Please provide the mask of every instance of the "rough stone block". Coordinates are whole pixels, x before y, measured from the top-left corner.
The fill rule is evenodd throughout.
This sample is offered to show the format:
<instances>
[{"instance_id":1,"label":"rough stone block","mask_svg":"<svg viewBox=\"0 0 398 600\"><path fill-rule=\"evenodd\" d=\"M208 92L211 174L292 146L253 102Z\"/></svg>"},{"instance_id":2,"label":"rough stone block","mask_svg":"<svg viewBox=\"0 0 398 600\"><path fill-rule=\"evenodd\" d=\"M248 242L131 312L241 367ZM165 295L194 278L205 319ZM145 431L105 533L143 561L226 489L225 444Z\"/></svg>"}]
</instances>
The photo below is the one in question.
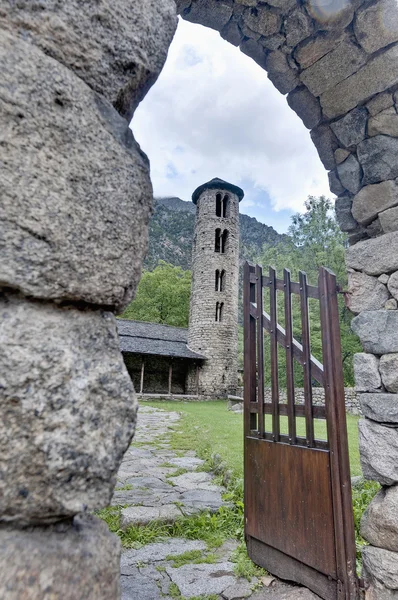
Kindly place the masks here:
<instances>
[{"instance_id":1,"label":"rough stone block","mask_svg":"<svg viewBox=\"0 0 398 600\"><path fill-rule=\"evenodd\" d=\"M394 272L389 278L388 283L387 285L389 290L393 297L397 299L398 297L398 272Z\"/></svg>"},{"instance_id":2,"label":"rough stone block","mask_svg":"<svg viewBox=\"0 0 398 600\"><path fill-rule=\"evenodd\" d=\"M279 9L283 12L287 12L294 7L297 6L297 0L270 0L266 3L268 4ZM254 0L254 5L258 5L258 0ZM239 2L242 0L234 0Z\"/></svg>"},{"instance_id":3,"label":"rough stone block","mask_svg":"<svg viewBox=\"0 0 398 600\"><path fill-rule=\"evenodd\" d=\"M142 259L146 250L147 228L152 195L147 158L140 150L126 122L108 102L94 92L69 70L30 44L3 32L1 36L0 61L2 68L0 112L2 179L2 200L0 204L0 279L3 285L21 290L25 295L46 299L83 301L97 305L122 308L131 300L140 275Z\"/></svg>"},{"instance_id":4,"label":"rough stone block","mask_svg":"<svg viewBox=\"0 0 398 600\"><path fill-rule=\"evenodd\" d=\"M240 29L236 20L232 19L223 27L220 33L221 37L230 43L236 46L240 45L244 36Z\"/></svg>"},{"instance_id":5,"label":"rough stone block","mask_svg":"<svg viewBox=\"0 0 398 600\"><path fill-rule=\"evenodd\" d=\"M398 424L398 394L374 393L366 393L360 395L360 402L363 415L376 422ZM384 365L380 364L380 370L383 378ZM397 363L398 355L394 354L385 356L394 356ZM381 363L384 357L384 355L381 359Z\"/></svg>"},{"instance_id":6,"label":"rough stone block","mask_svg":"<svg viewBox=\"0 0 398 600\"><path fill-rule=\"evenodd\" d=\"M263 6L259 6L246 9L242 17L245 24L253 31L267 37L279 32L281 25L281 17L279 13L270 9L270 8L265 5Z\"/></svg>"},{"instance_id":7,"label":"rough stone block","mask_svg":"<svg viewBox=\"0 0 398 600\"><path fill-rule=\"evenodd\" d=\"M107 506L110 502L118 468L133 435L136 412L136 402L132 384L121 355L114 316L110 312L82 310L70 307L61 308L54 304L31 301L12 295L2 294L0 305L0 520L31 524L45 522L49 523L81 512L88 508L92 510Z\"/></svg>"},{"instance_id":8,"label":"rough stone block","mask_svg":"<svg viewBox=\"0 0 398 600\"><path fill-rule=\"evenodd\" d=\"M368 136L374 136L379 134L392 136L393 137L398 137L398 115L394 107L390 107L374 116L369 119L368 128Z\"/></svg>"},{"instance_id":9,"label":"rough stone block","mask_svg":"<svg viewBox=\"0 0 398 600\"><path fill-rule=\"evenodd\" d=\"M383 383L386 389L390 392L397 393L398 391L398 353L390 353L392 354L387 354L381 357L380 362L380 372ZM398 419L394 422L398 423ZM388 396L387 401L389 398L389 394ZM398 396L395 398L398 399Z\"/></svg>"},{"instance_id":10,"label":"rough stone block","mask_svg":"<svg viewBox=\"0 0 398 600\"><path fill-rule=\"evenodd\" d=\"M391 208L379 214L379 218L382 229L384 233L389 233L394 231L398 231L398 205L397 207Z\"/></svg>"},{"instance_id":11,"label":"rough stone block","mask_svg":"<svg viewBox=\"0 0 398 600\"><path fill-rule=\"evenodd\" d=\"M364 539L374 546L380 547L393 552L398 552L398 486L393 486L382 489L371 502L364 514L361 521L361 534Z\"/></svg>"},{"instance_id":12,"label":"rough stone block","mask_svg":"<svg viewBox=\"0 0 398 600\"><path fill-rule=\"evenodd\" d=\"M361 392L372 392L380 390L381 386L381 379L378 367L379 363L379 359L374 355L366 353L358 353L354 355L354 365L355 387L356 391Z\"/></svg>"},{"instance_id":13,"label":"rough stone block","mask_svg":"<svg viewBox=\"0 0 398 600\"><path fill-rule=\"evenodd\" d=\"M323 31L321 31L313 38L303 43L296 49L294 54L297 61L303 70L309 67L338 46L342 41L347 39L347 37L344 33L335 31L331 33Z\"/></svg>"},{"instance_id":14,"label":"rough stone block","mask_svg":"<svg viewBox=\"0 0 398 600\"><path fill-rule=\"evenodd\" d=\"M336 164L339 164L343 162L350 154L351 153L347 150L342 148L337 148L337 149L334 153L335 160Z\"/></svg>"},{"instance_id":15,"label":"rough stone block","mask_svg":"<svg viewBox=\"0 0 398 600\"><path fill-rule=\"evenodd\" d=\"M354 197L352 210L354 218L361 224L366 224L370 222L385 210L394 206L398 205L398 186L396 180L388 180L377 184L368 185L361 189L358 194Z\"/></svg>"},{"instance_id":16,"label":"rough stone block","mask_svg":"<svg viewBox=\"0 0 398 600\"><path fill-rule=\"evenodd\" d=\"M329 170L334 169L335 163L334 153L338 146L338 141L330 127L326 125L320 125L311 131L311 138L318 152L319 157L326 169Z\"/></svg>"},{"instance_id":17,"label":"rough stone block","mask_svg":"<svg viewBox=\"0 0 398 600\"><path fill-rule=\"evenodd\" d=\"M363 474L366 479L377 481L383 485L392 485L398 482L398 429L393 427L388 427L368 419L361 419L358 424L359 430L359 442L361 463Z\"/></svg>"},{"instance_id":18,"label":"rough stone block","mask_svg":"<svg viewBox=\"0 0 398 600\"><path fill-rule=\"evenodd\" d=\"M287 101L289 105L302 120L305 126L309 129L316 127L319 123L321 119L321 110L319 102L308 90L304 85L292 91L287 97Z\"/></svg>"},{"instance_id":19,"label":"rough stone block","mask_svg":"<svg viewBox=\"0 0 398 600\"><path fill-rule=\"evenodd\" d=\"M348 287L349 293L347 301L347 306L354 314L358 314L364 311L377 310L382 309L389 297L389 293L386 287L375 277L371 277L365 273L354 271L348 271Z\"/></svg>"},{"instance_id":20,"label":"rough stone block","mask_svg":"<svg viewBox=\"0 0 398 600\"><path fill-rule=\"evenodd\" d=\"M281 50L276 50L268 55L266 62L266 69L270 80L273 84L282 94L286 94L293 90L299 84L299 80L295 71L289 66L286 55Z\"/></svg>"},{"instance_id":21,"label":"rough stone block","mask_svg":"<svg viewBox=\"0 0 398 600\"><path fill-rule=\"evenodd\" d=\"M286 42L289 46L294 47L310 36L314 28L313 24L310 18L303 10L298 8L288 15L284 23L286 38Z\"/></svg>"},{"instance_id":22,"label":"rough stone block","mask_svg":"<svg viewBox=\"0 0 398 600\"><path fill-rule=\"evenodd\" d=\"M211 0L195 0L190 7L182 12L182 17L186 20L203 25L207 27L212 28L218 31L230 20L233 12L233 6L226 0L220 0L216 3Z\"/></svg>"},{"instance_id":23,"label":"rough stone block","mask_svg":"<svg viewBox=\"0 0 398 600\"><path fill-rule=\"evenodd\" d=\"M377 95L368 102L366 106L371 116L374 116L380 112L394 105L393 95L389 92L385 92Z\"/></svg>"},{"instance_id":24,"label":"rough stone block","mask_svg":"<svg viewBox=\"0 0 398 600\"><path fill-rule=\"evenodd\" d=\"M370 581L376 585L376 589L380 589L380 593L371 596L371 600L389 600L395 598L398 591L398 553L372 546L366 546L363 550L363 575L365 579ZM386 590L393 593L390 595L384 595ZM384 586L379 583L383 582Z\"/></svg>"},{"instance_id":25,"label":"rough stone block","mask_svg":"<svg viewBox=\"0 0 398 600\"><path fill-rule=\"evenodd\" d=\"M319 96L331 88L335 86L357 71L365 64L367 57L365 53L355 45L349 41L343 41L338 46L301 73L300 77L303 82L315 96Z\"/></svg>"},{"instance_id":26,"label":"rough stone block","mask_svg":"<svg viewBox=\"0 0 398 600\"><path fill-rule=\"evenodd\" d=\"M0 597L9 600L35 600L47 598L58 598L64 600L106 600L119 598L120 560L120 543L118 538L109 532L107 525L102 521L90 515L78 515L72 523L68 521L52 526L31 528L19 530L8 527L0 528Z\"/></svg>"},{"instance_id":27,"label":"rough stone block","mask_svg":"<svg viewBox=\"0 0 398 600\"><path fill-rule=\"evenodd\" d=\"M365 351L379 355L398 352L398 313L394 311L377 310L379 311L368 311L360 314L353 319L351 323L352 330L358 335L360 339Z\"/></svg>"},{"instance_id":28,"label":"rough stone block","mask_svg":"<svg viewBox=\"0 0 398 600\"><path fill-rule=\"evenodd\" d=\"M365 138L366 132L366 127L368 115L367 110L363 108L356 108L341 119L331 124L331 127L337 138L341 143L345 147L355 146Z\"/></svg>"},{"instance_id":29,"label":"rough stone block","mask_svg":"<svg viewBox=\"0 0 398 600\"><path fill-rule=\"evenodd\" d=\"M47 55L55 59L70 69L92 89L104 95L124 116L130 120L136 107L156 80L162 68L177 25L176 10L173 0L158 2L151 0L123 0L119 2L103 0L99 3L95 0L59 2L55 0L37 0L10 2L6 0L0 0L0 27L10 31L16 36L35 45ZM26 57L30 56L27 48Z\"/></svg>"},{"instance_id":30,"label":"rough stone block","mask_svg":"<svg viewBox=\"0 0 398 600\"><path fill-rule=\"evenodd\" d=\"M259 42L252 39L249 39L242 42L240 46L240 50L245 54L254 60L261 68L265 69L266 61L266 55L263 46Z\"/></svg>"},{"instance_id":31,"label":"rough stone block","mask_svg":"<svg viewBox=\"0 0 398 600\"><path fill-rule=\"evenodd\" d=\"M330 191L337 196L340 196L346 193L345 189L342 185L338 177L336 169L329 171L328 176Z\"/></svg>"},{"instance_id":32,"label":"rough stone block","mask_svg":"<svg viewBox=\"0 0 398 600\"><path fill-rule=\"evenodd\" d=\"M398 83L398 70L395 68L398 60L398 46L393 46L370 60L356 72L322 94L321 99L321 103L325 115L330 118L333 118L346 113L362 102Z\"/></svg>"},{"instance_id":33,"label":"rough stone block","mask_svg":"<svg viewBox=\"0 0 398 600\"><path fill-rule=\"evenodd\" d=\"M357 11L354 26L354 31L357 39L366 52L372 53L398 40L398 8L396 0L377 0L379 1L375 4L361 8Z\"/></svg>"},{"instance_id":34,"label":"rough stone block","mask_svg":"<svg viewBox=\"0 0 398 600\"><path fill-rule=\"evenodd\" d=\"M398 307L398 303L396 299L394 298L389 298L386 302L384 306L385 309L388 310L396 310Z\"/></svg>"},{"instance_id":35,"label":"rough stone block","mask_svg":"<svg viewBox=\"0 0 398 600\"><path fill-rule=\"evenodd\" d=\"M380 275L383 273L388 273L398 270L398 232L391 232L376 238L362 241L348 249L346 253L346 261L347 267L355 270L362 271L370 275Z\"/></svg>"},{"instance_id":36,"label":"rough stone block","mask_svg":"<svg viewBox=\"0 0 398 600\"><path fill-rule=\"evenodd\" d=\"M398 163L396 159L398 152L398 138L394 138L386 135L377 135L361 142L357 148L357 155L364 172L363 184L376 183L381 181L395 179L398 175Z\"/></svg>"},{"instance_id":37,"label":"rough stone block","mask_svg":"<svg viewBox=\"0 0 398 600\"><path fill-rule=\"evenodd\" d=\"M361 178L362 174L361 167L355 155L351 154L345 161L337 166L337 172L341 183L345 189L354 194L356 194L360 190L361 186Z\"/></svg>"},{"instance_id":38,"label":"rough stone block","mask_svg":"<svg viewBox=\"0 0 398 600\"><path fill-rule=\"evenodd\" d=\"M335 203L335 207L336 219L342 231L347 232L355 230L357 228L358 224L352 215L352 198L345 196L336 199Z\"/></svg>"}]
</instances>

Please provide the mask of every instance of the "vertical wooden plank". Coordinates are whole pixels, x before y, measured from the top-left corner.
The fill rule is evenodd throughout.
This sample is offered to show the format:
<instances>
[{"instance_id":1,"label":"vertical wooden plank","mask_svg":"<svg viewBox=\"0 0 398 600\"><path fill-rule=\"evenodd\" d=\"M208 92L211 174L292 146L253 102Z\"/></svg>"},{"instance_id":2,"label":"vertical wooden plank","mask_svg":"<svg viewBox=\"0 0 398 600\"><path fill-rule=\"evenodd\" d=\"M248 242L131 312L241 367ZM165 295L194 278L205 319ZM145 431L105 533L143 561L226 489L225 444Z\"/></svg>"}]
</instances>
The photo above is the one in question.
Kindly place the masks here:
<instances>
[{"instance_id":1,"label":"vertical wooden plank","mask_svg":"<svg viewBox=\"0 0 398 600\"><path fill-rule=\"evenodd\" d=\"M169 370L168 387L168 394L171 395L172 385L172 380L173 364L171 359L169 366Z\"/></svg>"},{"instance_id":2,"label":"vertical wooden plank","mask_svg":"<svg viewBox=\"0 0 398 600\"><path fill-rule=\"evenodd\" d=\"M311 355L310 332L309 312L307 288L307 275L300 271L299 273L300 295L301 318L302 332L302 341L304 360L303 368L304 382L305 415L306 423L306 438L308 447L313 447L314 443L313 405L312 392L311 369Z\"/></svg>"},{"instance_id":3,"label":"vertical wooden plank","mask_svg":"<svg viewBox=\"0 0 398 600\"><path fill-rule=\"evenodd\" d=\"M145 364L144 357L142 357L141 369L140 386L140 394L143 394L144 376L144 374Z\"/></svg>"},{"instance_id":4,"label":"vertical wooden plank","mask_svg":"<svg viewBox=\"0 0 398 600\"><path fill-rule=\"evenodd\" d=\"M263 316L263 297L262 274L262 267L257 264L255 269L256 277L256 295L257 317L257 363L258 375L257 380L258 392L258 435L262 438L264 434L264 339Z\"/></svg>"},{"instance_id":5,"label":"vertical wooden plank","mask_svg":"<svg viewBox=\"0 0 398 600\"><path fill-rule=\"evenodd\" d=\"M276 278L276 272L271 266L269 269L270 295L270 318L271 322L270 337L271 359L271 380L272 402L273 407L272 412L272 417L273 441L279 441L280 432L279 409L279 392L278 369L278 355L277 332L277 301Z\"/></svg>"},{"instance_id":6,"label":"vertical wooden plank","mask_svg":"<svg viewBox=\"0 0 398 600\"><path fill-rule=\"evenodd\" d=\"M325 399L328 435L330 448L331 476L335 530L337 572L340 580L343 584L339 598L353 600L358 598L358 580L356 574L355 540L348 446L348 437L347 433L343 374L336 281L335 275L322 267L319 272L320 303L321 313L323 362L325 375Z\"/></svg>"},{"instance_id":7,"label":"vertical wooden plank","mask_svg":"<svg viewBox=\"0 0 398 600\"><path fill-rule=\"evenodd\" d=\"M252 268L246 260L244 266L243 298L244 310L244 432L245 436L250 435L250 431L256 428L256 416L250 413L250 403L256 401L256 321L250 314L250 303L255 300L254 293L254 287L250 282L250 273Z\"/></svg>"},{"instance_id":8,"label":"vertical wooden plank","mask_svg":"<svg viewBox=\"0 0 398 600\"><path fill-rule=\"evenodd\" d=\"M291 275L289 269L284 269L284 302L285 320L286 342L286 379L288 411L288 419L289 441L291 444L295 444L296 440L295 400L294 385L294 373L293 350L293 327L292 310L291 287Z\"/></svg>"}]
</instances>

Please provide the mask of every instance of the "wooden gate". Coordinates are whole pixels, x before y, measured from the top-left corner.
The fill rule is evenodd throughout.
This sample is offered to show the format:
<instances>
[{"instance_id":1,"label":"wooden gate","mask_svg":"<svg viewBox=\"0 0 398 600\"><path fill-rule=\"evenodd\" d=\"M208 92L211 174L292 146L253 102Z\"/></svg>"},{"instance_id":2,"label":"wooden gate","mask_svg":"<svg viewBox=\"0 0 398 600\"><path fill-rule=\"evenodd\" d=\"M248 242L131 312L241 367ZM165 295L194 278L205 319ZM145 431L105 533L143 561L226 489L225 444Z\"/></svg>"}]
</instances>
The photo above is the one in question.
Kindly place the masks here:
<instances>
[{"instance_id":1,"label":"wooden gate","mask_svg":"<svg viewBox=\"0 0 398 600\"><path fill-rule=\"evenodd\" d=\"M260 266L254 267L246 263L244 269L244 375L245 535L249 555L253 561L279 577L305 585L325 600L358 600L359 590L356 568L355 544L340 338L336 283L335 276L325 268L320 268L318 287L308 285L305 273L300 272L299 283L292 282L289 271L285 269L283 280L277 279L273 268L264 276ZM311 356L309 299L316 301L320 316L323 364ZM278 347L284 354L287 366L283 374L286 387L286 402L280 398L278 363ZM301 365L304 391L304 403L299 403L295 397L294 374L295 365ZM297 294L300 316L300 344L293 336L292 296ZM324 387L325 404L320 406L313 403L313 379ZM264 362L270 371L271 398L265 400ZM283 328L278 321L278 291L283 297ZM318 420L326 420L325 434L320 440ZM269 314L264 311L264 289L269 297ZM269 335L266 362L264 350L264 329Z\"/></svg>"}]
</instances>

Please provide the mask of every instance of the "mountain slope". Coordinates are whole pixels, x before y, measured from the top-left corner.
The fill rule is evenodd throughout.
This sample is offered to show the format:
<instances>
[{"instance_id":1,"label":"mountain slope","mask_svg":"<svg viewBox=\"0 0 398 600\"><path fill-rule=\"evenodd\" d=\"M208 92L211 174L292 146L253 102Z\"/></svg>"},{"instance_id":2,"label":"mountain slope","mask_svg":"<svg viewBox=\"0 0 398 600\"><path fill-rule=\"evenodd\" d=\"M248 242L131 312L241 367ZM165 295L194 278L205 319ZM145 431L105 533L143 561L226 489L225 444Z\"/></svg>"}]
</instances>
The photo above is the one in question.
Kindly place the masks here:
<instances>
[{"instance_id":1,"label":"mountain slope","mask_svg":"<svg viewBox=\"0 0 398 600\"><path fill-rule=\"evenodd\" d=\"M184 269L189 269L191 265L192 242L193 238L196 207L193 203L184 201L175 197L155 198L154 213L151 219L149 229L149 248L144 264L144 268L152 270L158 264L159 260L163 260L176 266L180 266ZM271 227L259 222L254 218L240 214L240 254L242 259L257 256L265 243L274 245L287 240L287 236L278 233Z\"/></svg>"}]
</instances>

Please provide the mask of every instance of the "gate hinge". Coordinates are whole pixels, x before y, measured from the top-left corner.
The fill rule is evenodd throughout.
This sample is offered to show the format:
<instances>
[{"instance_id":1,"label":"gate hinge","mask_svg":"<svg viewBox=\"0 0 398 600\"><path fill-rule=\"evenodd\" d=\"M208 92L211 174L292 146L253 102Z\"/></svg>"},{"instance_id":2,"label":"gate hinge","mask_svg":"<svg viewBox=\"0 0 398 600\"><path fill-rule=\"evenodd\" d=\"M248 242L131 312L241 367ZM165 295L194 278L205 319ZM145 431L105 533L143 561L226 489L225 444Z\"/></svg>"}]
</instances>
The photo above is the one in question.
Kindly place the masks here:
<instances>
[{"instance_id":1,"label":"gate hinge","mask_svg":"<svg viewBox=\"0 0 398 600\"><path fill-rule=\"evenodd\" d=\"M358 579L358 585L360 597L360 600L364 600L365 598L365 594L368 586L367 585L364 580L365 579L359 578Z\"/></svg>"}]
</instances>

